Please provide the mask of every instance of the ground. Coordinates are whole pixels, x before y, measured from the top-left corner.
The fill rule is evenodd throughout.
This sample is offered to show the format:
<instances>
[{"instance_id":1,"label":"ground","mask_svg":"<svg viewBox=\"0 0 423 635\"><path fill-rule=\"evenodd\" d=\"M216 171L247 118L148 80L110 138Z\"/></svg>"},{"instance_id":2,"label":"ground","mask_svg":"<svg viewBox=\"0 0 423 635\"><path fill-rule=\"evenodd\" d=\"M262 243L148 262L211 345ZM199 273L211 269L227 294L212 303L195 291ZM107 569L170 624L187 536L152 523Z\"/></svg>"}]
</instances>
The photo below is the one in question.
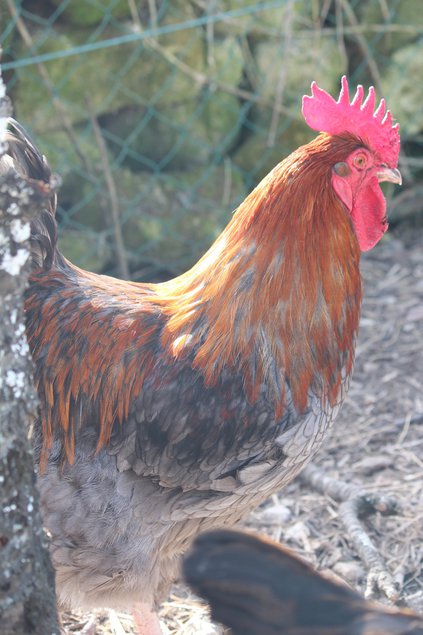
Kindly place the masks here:
<instances>
[{"instance_id":1,"label":"ground","mask_svg":"<svg viewBox=\"0 0 423 635\"><path fill-rule=\"evenodd\" d=\"M423 354L423 239L421 228L390 233L380 245L363 257L364 298L354 377L349 393L329 441L316 457L315 464L323 468L329 475L363 487L373 492L392 494L398 498L402 508L398 515L389 517L373 516L366 523L369 534L395 579L402 585L401 601L423 614ZM359 559L338 516L338 504L328 497L316 493L298 479L250 515L244 525L249 529L267 534L291 547L320 570L330 569L362 593L365 587L365 567ZM208 621L206 608L182 586L177 586L161 611L163 630L168 629L169 635L210 635L222 632ZM120 635L134 633L130 616L101 611L97 614L63 614L63 622L70 633Z\"/></svg>"}]
</instances>

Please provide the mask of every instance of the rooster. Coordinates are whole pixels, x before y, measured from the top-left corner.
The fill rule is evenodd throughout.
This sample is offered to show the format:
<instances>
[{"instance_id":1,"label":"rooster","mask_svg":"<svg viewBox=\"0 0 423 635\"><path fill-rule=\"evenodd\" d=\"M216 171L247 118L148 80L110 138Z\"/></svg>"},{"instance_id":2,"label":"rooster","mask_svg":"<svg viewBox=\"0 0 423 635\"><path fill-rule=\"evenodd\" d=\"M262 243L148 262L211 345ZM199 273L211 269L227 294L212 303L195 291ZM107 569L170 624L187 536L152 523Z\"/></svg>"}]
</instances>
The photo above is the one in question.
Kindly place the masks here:
<instances>
[{"instance_id":1,"label":"rooster","mask_svg":"<svg viewBox=\"0 0 423 635\"><path fill-rule=\"evenodd\" d=\"M396 610L370 603L344 584L340 584L315 572L310 566L278 543L241 532L221 530L208 532L198 537L184 562L184 575L193 590L210 602L213 618L231 628L232 635L321 635L423 635L423 617L406 610Z\"/></svg>"},{"instance_id":2,"label":"rooster","mask_svg":"<svg viewBox=\"0 0 423 635\"><path fill-rule=\"evenodd\" d=\"M238 208L225 230L201 259L188 272L162 284L145 284L123 281L82 270L64 258L56 246L55 200L32 225L33 270L26 298L27 334L35 365L35 380L41 404L34 431L34 446L44 521L51 535L51 551L62 606L132 608L140 633L151 635L161 631L155 609L177 574L179 557L201 530L236 523L263 500L289 482L314 455L332 424L344 398L351 375L361 302L360 253L373 247L387 230L386 203L378 182L402 182L398 169L399 131L382 101L375 112L375 90L371 88L365 101L361 85L351 103L345 76L337 102L313 82L311 95L303 98L303 114L308 125L321 134L277 165ZM49 182L51 174L47 164L21 126L12 123L9 135L9 167L28 178Z\"/></svg>"}]
</instances>

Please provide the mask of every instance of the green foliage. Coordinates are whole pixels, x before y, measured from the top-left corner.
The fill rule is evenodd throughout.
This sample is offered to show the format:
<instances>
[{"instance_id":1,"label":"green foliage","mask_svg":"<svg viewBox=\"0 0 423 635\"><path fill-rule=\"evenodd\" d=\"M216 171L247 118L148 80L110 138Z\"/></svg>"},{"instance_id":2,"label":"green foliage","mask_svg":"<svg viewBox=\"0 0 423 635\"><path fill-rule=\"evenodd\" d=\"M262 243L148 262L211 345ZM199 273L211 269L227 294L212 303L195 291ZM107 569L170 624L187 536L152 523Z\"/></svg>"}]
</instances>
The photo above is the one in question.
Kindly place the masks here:
<instances>
[{"instance_id":1,"label":"green foliage","mask_svg":"<svg viewBox=\"0 0 423 635\"><path fill-rule=\"evenodd\" d=\"M0 38L10 69L8 79L17 117L27 126L63 182L59 196L64 254L87 268L112 272L116 251L109 190L104 173L105 162L118 192L121 229L131 270L137 271L147 263L174 272L190 266L209 246L247 192L281 159L314 136L301 118L301 95L309 92L312 79L336 96L341 75L347 71L352 83L379 84L395 117L400 121L404 146L414 162L409 170L419 175L420 137L423 127L421 78L423 70L423 16L419 0L353 0L344 4L313 0L276 0L258 3L251 0L143 0L132 2L125 0L24 0L16 7L33 43L23 42L15 22L6 23ZM42 71L33 63L20 66L20 60L46 54ZM101 147L93 130L93 118L99 125L106 149Z\"/></svg>"},{"instance_id":2,"label":"green foliage","mask_svg":"<svg viewBox=\"0 0 423 635\"><path fill-rule=\"evenodd\" d=\"M94 26L101 22L104 18L108 19L126 19L130 17L130 10L128 0L72 0L66 4L61 0L52 0L53 4L60 9L62 5L65 5L62 15L64 19L73 25L87 27Z\"/></svg>"},{"instance_id":3,"label":"green foliage","mask_svg":"<svg viewBox=\"0 0 423 635\"><path fill-rule=\"evenodd\" d=\"M423 75L423 41L405 46L398 49L393 55L389 65L383 78L383 90L389 97L389 104L397 120L401 122L402 133L407 136L416 135L423 130L423 82L419 80Z\"/></svg>"},{"instance_id":4,"label":"green foliage","mask_svg":"<svg viewBox=\"0 0 423 635\"><path fill-rule=\"evenodd\" d=\"M362 1L361 13L363 23L374 28L373 34L378 36L375 45L375 53L378 55L388 56L403 46L415 41L420 37L423 30L423 16L421 0L392 0L388 3ZM389 26L394 25L395 29L383 28L384 25ZM371 38L371 33L369 30L369 35Z\"/></svg>"}]
</instances>

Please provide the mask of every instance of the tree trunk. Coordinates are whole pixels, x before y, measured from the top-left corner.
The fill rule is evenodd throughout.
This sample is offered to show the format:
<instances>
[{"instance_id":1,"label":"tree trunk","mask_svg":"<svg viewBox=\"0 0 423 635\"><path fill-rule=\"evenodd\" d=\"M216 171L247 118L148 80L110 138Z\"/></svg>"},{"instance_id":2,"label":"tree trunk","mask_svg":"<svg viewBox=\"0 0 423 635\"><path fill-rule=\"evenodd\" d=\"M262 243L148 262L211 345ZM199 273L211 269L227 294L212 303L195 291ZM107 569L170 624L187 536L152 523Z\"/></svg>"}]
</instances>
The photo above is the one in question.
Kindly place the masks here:
<instances>
[{"instance_id":1,"label":"tree trunk","mask_svg":"<svg viewBox=\"0 0 423 635\"><path fill-rule=\"evenodd\" d=\"M32 187L17 175L11 173L0 178L0 632L4 635L58 635L60 630L57 617L54 584L54 573L51 565L39 510L39 502L34 473L32 455L28 434L37 404L32 378L32 362L26 339L23 306L23 296L30 268L29 249L30 218L38 213L45 197L36 185ZM6 116L9 110L0 76L0 157L5 151L3 139Z\"/></svg>"}]
</instances>

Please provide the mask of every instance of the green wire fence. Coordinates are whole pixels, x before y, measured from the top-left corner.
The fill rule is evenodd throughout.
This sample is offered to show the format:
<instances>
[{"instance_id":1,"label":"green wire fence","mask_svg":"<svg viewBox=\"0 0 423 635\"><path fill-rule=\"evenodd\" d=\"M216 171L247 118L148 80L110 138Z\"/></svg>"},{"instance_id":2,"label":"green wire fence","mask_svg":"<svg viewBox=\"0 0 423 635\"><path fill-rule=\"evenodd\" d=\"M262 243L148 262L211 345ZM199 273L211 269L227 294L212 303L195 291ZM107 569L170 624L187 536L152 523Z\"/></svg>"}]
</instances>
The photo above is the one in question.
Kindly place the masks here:
<instances>
[{"instance_id":1,"label":"green wire fence","mask_svg":"<svg viewBox=\"0 0 423 635\"><path fill-rule=\"evenodd\" d=\"M312 79L336 95L341 74L347 73L352 83L373 84L401 124L403 147L400 166L407 182L400 192L387 188L393 222L420 216L422 195L423 95L423 16L420 0L277 0L265 2L237 0L3 0L0 9L0 39L3 73L18 118L28 130L62 180L58 212L62 252L84 268L140 280L162 280L188 268L205 250L226 224L232 211L265 173L296 147L313 137L300 115L301 96L309 90Z\"/></svg>"}]
</instances>

